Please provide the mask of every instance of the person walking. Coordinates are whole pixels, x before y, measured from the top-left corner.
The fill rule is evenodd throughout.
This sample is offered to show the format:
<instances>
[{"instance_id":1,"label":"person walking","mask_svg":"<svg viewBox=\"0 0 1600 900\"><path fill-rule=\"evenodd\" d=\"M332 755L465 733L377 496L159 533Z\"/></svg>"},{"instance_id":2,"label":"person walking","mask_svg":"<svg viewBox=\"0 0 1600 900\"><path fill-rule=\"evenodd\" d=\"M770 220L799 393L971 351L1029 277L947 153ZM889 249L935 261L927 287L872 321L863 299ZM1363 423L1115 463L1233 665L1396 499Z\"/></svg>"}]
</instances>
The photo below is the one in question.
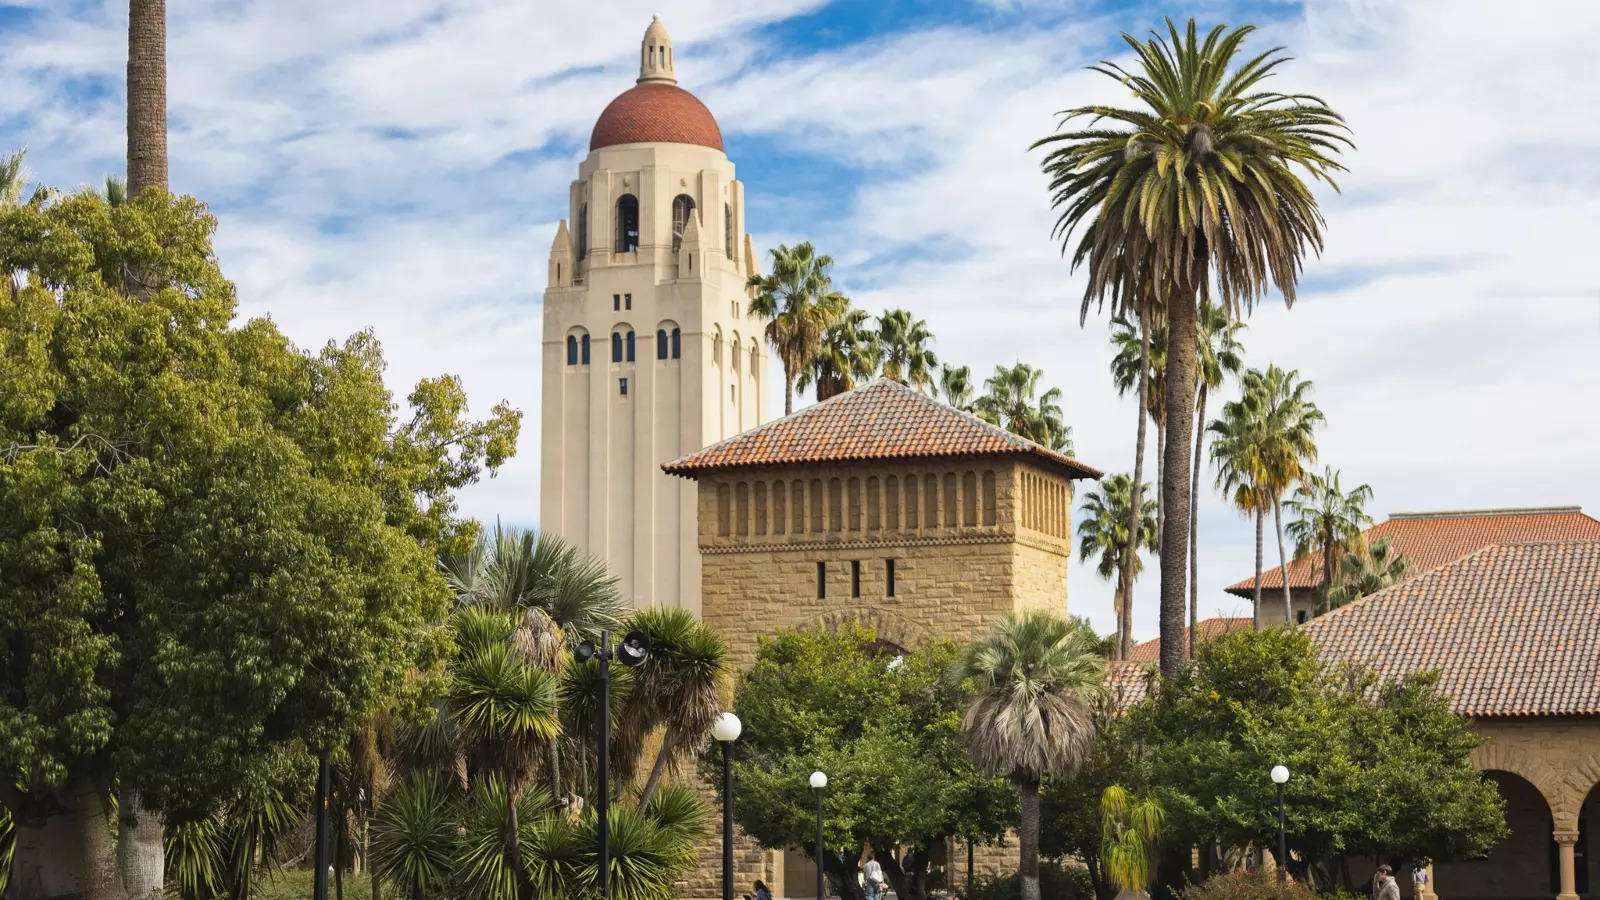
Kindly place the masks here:
<instances>
[{"instance_id":1,"label":"person walking","mask_svg":"<svg viewBox=\"0 0 1600 900\"><path fill-rule=\"evenodd\" d=\"M754 881L754 888L755 892L753 900L773 900L772 895L768 887L760 880Z\"/></svg>"},{"instance_id":2,"label":"person walking","mask_svg":"<svg viewBox=\"0 0 1600 900\"><path fill-rule=\"evenodd\" d=\"M876 860L874 851L869 851L867 860L863 868L863 877L866 896L866 900L882 900L884 887L886 881L881 864Z\"/></svg>"},{"instance_id":3,"label":"person walking","mask_svg":"<svg viewBox=\"0 0 1600 900\"><path fill-rule=\"evenodd\" d=\"M1392 869L1389 865L1385 864L1379 866L1374 877L1373 894L1374 900L1400 900L1400 894L1398 884L1394 878Z\"/></svg>"}]
</instances>

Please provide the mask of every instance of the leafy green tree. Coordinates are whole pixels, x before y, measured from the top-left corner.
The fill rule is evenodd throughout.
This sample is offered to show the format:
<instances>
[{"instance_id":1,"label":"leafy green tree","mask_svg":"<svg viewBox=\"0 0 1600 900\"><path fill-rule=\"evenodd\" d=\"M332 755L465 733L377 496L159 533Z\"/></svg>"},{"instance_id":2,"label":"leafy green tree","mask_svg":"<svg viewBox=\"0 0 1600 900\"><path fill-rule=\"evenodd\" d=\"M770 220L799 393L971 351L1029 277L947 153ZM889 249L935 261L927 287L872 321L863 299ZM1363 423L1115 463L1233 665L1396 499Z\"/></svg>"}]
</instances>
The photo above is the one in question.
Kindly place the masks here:
<instances>
[{"instance_id":1,"label":"leafy green tree","mask_svg":"<svg viewBox=\"0 0 1600 900\"><path fill-rule=\"evenodd\" d=\"M1388 536L1369 542L1358 536L1351 550L1342 556L1340 582L1329 592L1327 611L1384 589L1405 579L1414 567L1410 557L1394 549Z\"/></svg>"},{"instance_id":2,"label":"leafy green tree","mask_svg":"<svg viewBox=\"0 0 1600 900\"><path fill-rule=\"evenodd\" d=\"M947 364L940 368L940 391L946 403L963 412L973 412L973 390L969 366L952 367Z\"/></svg>"},{"instance_id":3,"label":"leafy green tree","mask_svg":"<svg viewBox=\"0 0 1600 900\"><path fill-rule=\"evenodd\" d=\"M957 735L968 687L943 678L956 649L946 643L909 653L880 644L871 630L847 623L836 633L820 631L784 632L762 641L755 663L735 689L734 710L746 725L735 756L735 819L743 830L770 848L800 847L814 853L816 807L807 778L817 769L830 776L825 799L825 871L839 896L860 900L854 861L863 847L925 846L948 836L987 844L998 840L1015 820L1015 794L1002 781L978 774ZM912 872L904 871L891 853L879 852L878 857L898 897L920 897L925 854ZM711 747L701 759L709 775L720 770L719 750Z\"/></svg>"},{"instance_id":4,"label":"leafy green tree","mask_svg":"<svg viewBox=\"0 0 1600 900\"><path fill-rule=\"evenodd\" d=\"M1137 107L1083 106L1063 111L1060 131L1035 143L1049 150L1042 163L1058 215L1055 232L1072 251L1073 265L1089 269L1082 308L1110 298L1114 313L1133 312L1148 319L1157 307L1170 336L1165 385L1166 446L1162 465L1161 606L1162 674L1170 678L1182 664L1190 467L1197 374L1197 310L1202 299L1211 296L1235 320L1272 286L1292 305L1305 256L1322 248L1323 217L1306 179L1334 185L1338 154L1351 144L1342 118L1315 96L1263 90L1264 79L1279 73L1287 58L1279 47L1236 63L1251 26L1217 26L1201 37L1192 18L1183 32L1169 18L1165 34L1153 33L1148 40L1122 35L1137 62L1128 69L1107 60L1094 68L1133 93Z\"/></svg>"},{"instance_id":5,"label":"leafy green tree","mask_svg":"<svg viewBox=\"0 0 1600 900\"><path fill-rule=\"evenodd\" d=\"M380 702L436 683L444 647L445 585L432 564L433 549L471 538L471 527L454 517L454 492L505 461L514 448L519 416L502 405L483 423L466 418L466 398L453 377L421 382L402 421L382 383L382 351L367 333L311 354L296 349L265 319L234 326L235 298L209 247L214 221L198 202L154 191L113 208L92 192L0 210L0 267L27 276L17 292L0 299L0 641L0 800L10 811L19 833L16 891L43 898L104 889L116 877L103 813L113 786L138 788L144 807L183 818L235 799L286 744L332 749Z\"/></svg>"},{"instance_id":6,"label":"leafy green tree","mask_svg":"<svg viewBox=\"0 0 1600 900\"><path fill-rule=\"evenodd\" d=\"M890 309L879 316L876 339L880 360L880 372L883 377L905 384L925 393L933 390L939 366L937 356L929 345L935 341L924 320L914 318L907 309Z\"/></svg>"},{"instance_id":7,"label":"leafy green tree","mask_svg":"<svg viewBox=\"0 0 1600 900\"><path fill-rule=\"evenodd\" d=\"M1284 622L1294 625L1284 547L1280 500L1284 492L1304 475L1304 464L1317 459L1313 429L1324 420L1320 411L1306 396L1312 383L1300 380L1297 371L1285 371L1271 364L1265 372L1252 369L1243 375L1241 399L1225 404L1221 417L1208 428L1218 436L1212 448L1212 458L1218 469L1217 484L1241 511L1256 515L1255 615L1257 628L1261 625L1260 612L1264 514L1274 513L1283 581Z\"/></svg>"},{"instance_id":8,"label":"leafy green tree","mask_svg":"<svg viewBox=\"0 0 1600 900\"><path fill-rule=\"evenodd\" d=\"M876 332L869 324L870 316L865 310L846 308L825 331L820 349L803 367L797 380L797 387L802 390L815 383L817 400L821 401L853 389L861 382L872 378L877 373L880 356Z\"/></svg>"},{"instance_id":9,"label":"leafy green tree","mask_svg":"<svg viewBox=\"0 0 1600 900\"><path fill-rule=\"evenodd\" d=\"M829 271L833 261L830 255L818 254L810 241L791 247L783 244L772 250L773 270L769 275L751 275L745 287L754 293L749 305L749 314L767 320L766 335L770 346L776 348L784 372L785 384L785 415L792 414L795 383L808 363L821 351L825 334L846 312L850 303L833 288Z\"/></svg>"},{"instance_id":10,"label":"leafy green tree","mask_svg":"<svg viewBox=\"0 0 1600 900\"><path fill-rule=\"evenodd\" d=\"M1322 475L1311 472L1305 474L1292 497L1285 503L1297 517L1286 526L1289 536L1295 543L1295 556L1300 557L1319 550L1322 557L1322 572L1317 605L1324 610L1328 607L1329 596L1338 576L1338 562L1350 552L1365 526L1372 522L1363 505L1372 499L1372 490L1368 484L1361 484L1345 492L1340 484L1341 472L1328 466Z\"/></svg>"},{"instance_id":11,"label":"leafy green tree","mask_svg":"<svg viewBox=\"0 0 1600 900\"><path fill-rule=\"evenodd\" d=\"M1085 494L1078 530L1080 561L1094 561L1097 573L1103 578L1116 581L1114 601L1118 623L1116 656L1125 660L1131 648L1131 596L1122 592L1121 585L1125 582L1131 584L1142 569L1143 561L1136 551L1132 556L1134 571L1131 577L1123 579L1121 569L1129 557L1125 551L1130 538L1127 528L1132 490L1131 479L1125 474L1115 474L1103 479ZM1156 532L1155 501L1143 500L1136 549L1154 552Z\"/></svg>"},{"instance_id":12,"label":"leafy green tree","mask_svg":"<svg viewBox=\"0 0 1600 900\"><path fill-rule=\"evenodd\" d=\"M1203 298L1197 314L1197 374L1198 388L1196 422L1204 423L1209 392L1221 387L1226 377L1239 375L1243 367L1242 347L1236 335L1246 327L1242 322L1230 320L1225 311ZM1192 478L1189 494L1190 519L1189 530L1189 634L1188 656L1193 658L1198 640L1198 503L1206 429L1202 426L1196 433Z\"/></svg>"},{"instance_id":13,"label":"leafy green tree","mask_svg":"<svg viewBox=\"0 0 1600 900\"><path fill-rule=\"evenodd\" d=\"M1019 789L1021 812L1018 828L1022 900L1039 900L1040 783L1047 777L1071 777L1089 757L1095 739L1094 706L1105 694L1105 663L1097 652L1098 639L1082 621L1060 619L1042 611L1005 617L965 649L949 671L952 680L970 682L977 691L962 717L961 736L980 772L1009 777Z\"/></svg>"},{"instance_id":14,"label":"leafy green tree","mask_svg":"<svg viewBox=\"0 0 1600 900\"><path fill-rule=\"evenodd\" d=\"M1295 876L1329 888L1349 855L1459 859L1485 851L1504 835L1503 807L1496 790L1471 763L1470 753L1480 740L1435 690L1436 676L1429 672L1379 684L1361 669L1326 670L1304 632L1292 629L1233 632L1202 644L1192 665L1165 681L1159 694L1129 711L1129 731L1146 756L1140 788L1155 790L1167 812L1167 833L1180 846L1270 846L1276 837L1275 789L1267 774L1273 765L1285 764L1292 774L1286 786L1287 837Z\"/></svg>"},{"instance_id":15,"label":"leafy green tree","mask_svg":"<svg viewBox=\"0 0 1600 900\"><path fill-rule=\"evenodd\" d=\"M985 381L985 393L974 402L975 412L986 421L1069 456L1073 451L1071 428L1064 423L1060 405L1061 389L1053 387L1039 394L1042 371L1023 362L1010 367L996 366L995 375Z\"/></svg>"}]
</instances>

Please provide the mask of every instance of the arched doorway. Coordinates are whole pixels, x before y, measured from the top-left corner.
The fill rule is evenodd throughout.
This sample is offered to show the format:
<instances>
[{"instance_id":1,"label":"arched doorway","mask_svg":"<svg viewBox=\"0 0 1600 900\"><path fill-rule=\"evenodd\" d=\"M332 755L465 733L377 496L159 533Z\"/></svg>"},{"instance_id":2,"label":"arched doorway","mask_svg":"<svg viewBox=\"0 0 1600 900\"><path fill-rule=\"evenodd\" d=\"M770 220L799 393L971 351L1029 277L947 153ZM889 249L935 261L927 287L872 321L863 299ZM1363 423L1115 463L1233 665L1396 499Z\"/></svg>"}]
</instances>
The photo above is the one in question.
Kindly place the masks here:
<instances>
[{"instance_id":1,"label":"arched doorway","mask_svg":"<svg viewBox=\"0 0 1600 900\"><path fill-rule=\"evenodd\" d=\"M1488 770L1484 775L1494 782L1505 802L1508 836L1482 859L1440 863L1435 866L1435 891L1452 900L1548 900L1558 893L1558 871L1552 834L1553 820L1549 804L1536 786L1521 776L1500 770Z\"/></svg>"},{"instance_id":2,"label":"arched doorway","mask_svg":"<svg viewBox=\"0 0 1600 900\"><path fill-rule=\"evenodd\" d=\"M1574 853L1576 892L1590 900L1600 896L1600 784L1596 784L1589 792L1580 810L1578 825L1578 838Z\"/></svg>"}]
</instances>

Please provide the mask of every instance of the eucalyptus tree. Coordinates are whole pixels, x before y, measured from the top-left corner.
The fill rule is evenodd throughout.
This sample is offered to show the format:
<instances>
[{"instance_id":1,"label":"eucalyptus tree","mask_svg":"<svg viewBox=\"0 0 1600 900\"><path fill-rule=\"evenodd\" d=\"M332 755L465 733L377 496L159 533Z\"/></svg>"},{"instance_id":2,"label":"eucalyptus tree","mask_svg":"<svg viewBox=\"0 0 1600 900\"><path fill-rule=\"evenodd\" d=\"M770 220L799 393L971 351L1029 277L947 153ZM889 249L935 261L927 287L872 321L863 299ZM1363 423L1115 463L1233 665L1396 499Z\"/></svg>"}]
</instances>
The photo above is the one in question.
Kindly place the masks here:
<instances>
[{"instance_id":1,"label":"eucalyptus tree","mask_svg":"<svg viewBox=\"0 0 1600 900\"><path fill-rule=\"evenodd\" d=\"M1285 503L1296 516L1287 526L1288 535L1295 543L1296 557L1318 551L1322 557L1321 576L1317 600L1319 607L1326 608L1338 572L1338 560L1349 553L1364 527L1373 523L1363 505L1372 499L1372 487L1363 483L1347 491L1342 489L1340 472L1327 466L1323 474L1305 473L1293 496Z\"/></svg>"},{"instance_id":2,"label":"eucalyptus tree","mask_svg":"<svg viewBox=\"0 0 1600 900\"><path fill-rule=\"evenodd\" d=\"M766 334L769 345L776 348L784 373L785 389L785 416L792 413L795 384L807 363L820 352L826 331L848 310L849 301L833 288L830 272L833 257L818 253L809 241L793 246L782 245L772 250L773 270L767 275L751 275L745 287L753 293L748 308L749 314L767 320Z\"/></svg>"},{"instance_id":3,"label":"eucalyptus tree","mask_svg":"<svg viewBox=\"0 0 1600 900\"><path fill-rule=\"evenodd\" d=\"M1264 80L1279 73L1288 58L1279 47L1239 60L1241 49L1254 28L1217 26L1201 37L1192 18L1183 31L1168 18L1165 31L1144 40L1122 35L1137 61L1129 68L1109 60L1093 67L1133 93L1137 106L1086 105L1062 111L1061 129L1034 144L1049 150L1043 161L1058 218L1054 230L1076 265L1089 269L1082 315L1095 300L1112 302L1114 313L1147 311L1133 306L1153 291L1171 335L1165 389L1166 445L1162 476L1161 599L1162 674L1172 676L1182 664L1191 443L1195 426L1197 310L1202 299L1210 295L1234 319L1249 311L1270 286L1292 306L1305 257L1322 250L1324 218L1307 181L1320 181L1337 190L1332 176L1343 169L1336 156L1351 145L1343 119L1316 96L1264 90Z\"/></svg>"},{"instance_id":4,"label":"eucalyptus tree","mask_svg":"<svg viewBox=\"0 0 1600 900\"><path fill-rule=\"evenodd\" d=\"M1131 593L1124 591L1123 585L1132 583L1143 569L1143 561L1138 551L1155 551L1156 521L1154 500L1145 499L1136 518L1139 531L1133 554L1126 553L1129 542L1128 522L1136 519L1129 515L1132 491L1131 479L1125 473L1105 477L1085 494L1078 530L1080 561L1095 563L1096 572L1103 578L1114 581L1114 605L1118 622L1117 658L1126 659L1131 647ZM1130 558L1135 569L1124 579L1122 570Z\"/></svg>"},{"instance_id":5,"label":"eucalyptus tree","mask_svg":"<svg viewBox=\"0 0 1600 900\"><path fill-rule=\"evenodd\" d=\"M876 344L878 349L880 373L882 377L897 381L925 393L932 391L939 368L937 356L930 347L934 339L924 320L914 318L908 310L891 308L878 317Z\"/></svg>"}]
</instances>

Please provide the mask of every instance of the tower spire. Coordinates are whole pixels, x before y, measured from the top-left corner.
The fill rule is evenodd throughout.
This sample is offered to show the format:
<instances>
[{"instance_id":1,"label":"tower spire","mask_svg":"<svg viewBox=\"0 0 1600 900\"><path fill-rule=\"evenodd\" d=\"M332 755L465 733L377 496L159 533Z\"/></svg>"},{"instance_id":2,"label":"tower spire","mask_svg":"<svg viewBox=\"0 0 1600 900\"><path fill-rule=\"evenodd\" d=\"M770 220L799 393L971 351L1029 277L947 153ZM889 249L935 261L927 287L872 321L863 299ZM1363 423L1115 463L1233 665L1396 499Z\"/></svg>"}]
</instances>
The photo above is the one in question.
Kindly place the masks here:
<instances>
[{"instance_id":1,"label":"tower spire","mask_svg":"<svg viewBox=\"0 0 1600 900\"><path fill-rule=\"evenodd\" d=\"M640 71L638 83L661 83L676 84L677 80L674 73L672 44L668 32L658 16L654 16L646 30L641 44Z\"/></svg>"}]
</instances>

